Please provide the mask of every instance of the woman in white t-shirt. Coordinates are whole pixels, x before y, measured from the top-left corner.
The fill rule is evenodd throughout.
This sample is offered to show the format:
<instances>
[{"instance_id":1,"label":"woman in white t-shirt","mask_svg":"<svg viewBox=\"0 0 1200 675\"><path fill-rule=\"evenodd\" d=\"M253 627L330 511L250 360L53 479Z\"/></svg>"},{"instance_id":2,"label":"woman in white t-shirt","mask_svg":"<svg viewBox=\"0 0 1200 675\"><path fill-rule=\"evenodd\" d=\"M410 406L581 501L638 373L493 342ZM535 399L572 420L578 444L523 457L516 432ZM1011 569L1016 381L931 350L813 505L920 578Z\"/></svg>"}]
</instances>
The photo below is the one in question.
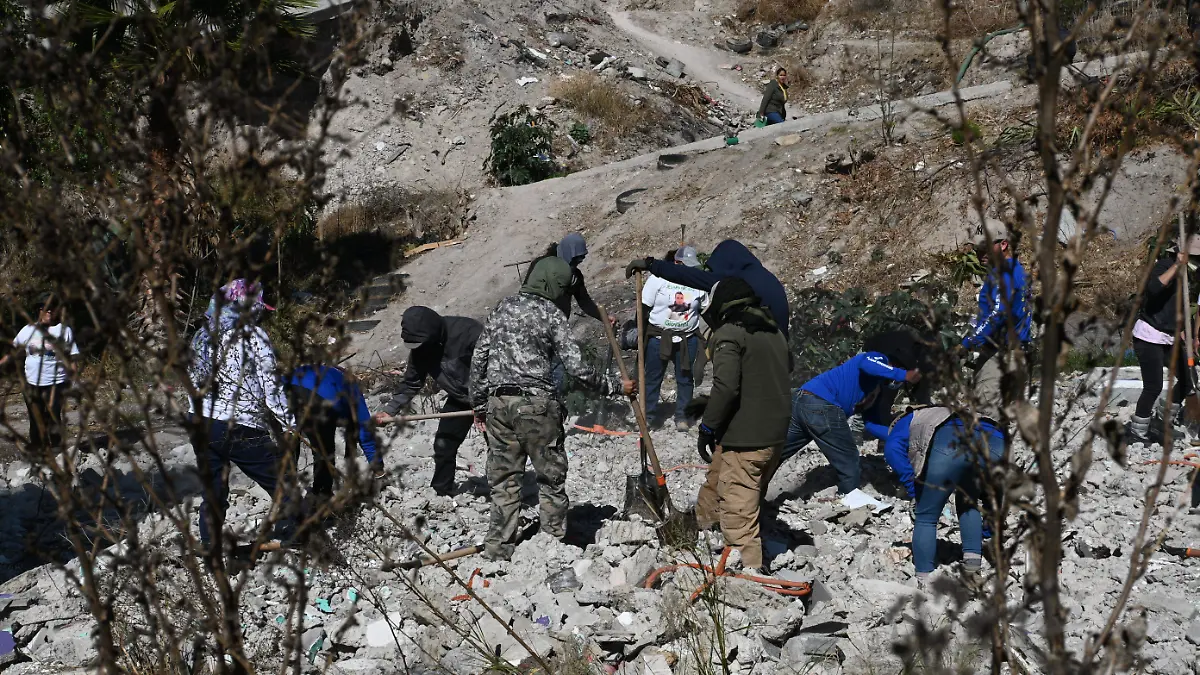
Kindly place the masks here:
<instances>
[{"instance_id":1,"label":"woman in white t-shirt","mask_svg":"<svg viewBox=\"0 0 1200 675\"><path fill-rule=\"evenodd\" d=\"M35 309L36 323L24 327L13 340L13 346L21 351L13 352L23 358L26 383L24 394L30 422L30 448L39 449L58 444L61 433L60 425L64 396L69 384L69 377L74 369L70 357L80 354L71 329L61 323L61 310L52 296L43 296ZM0 360L0 366L6 365L12 357L12 352Z\"/></svg>"},{"instance_id":2,"label":"woman in white t-shirt","mask_svg":"<svg viewBox=\"0 0 1200 675\"><path fill-rule=\"evenodd\" d=\"M646 349L646 396L645 407L647 418L657 421L657 409L661 387L667 364L674 362L677 392L674 414L676 428L681 431L689 429L684 408L691 402L694 385L693 369L700 349L697 334L702 302L706 296L705 292L650 275L643 288L641 302L646 308L648 319ZM695 267L700 264L694 248L685 245L673 254L676 263Z\"/></svg>"}]
</instances>

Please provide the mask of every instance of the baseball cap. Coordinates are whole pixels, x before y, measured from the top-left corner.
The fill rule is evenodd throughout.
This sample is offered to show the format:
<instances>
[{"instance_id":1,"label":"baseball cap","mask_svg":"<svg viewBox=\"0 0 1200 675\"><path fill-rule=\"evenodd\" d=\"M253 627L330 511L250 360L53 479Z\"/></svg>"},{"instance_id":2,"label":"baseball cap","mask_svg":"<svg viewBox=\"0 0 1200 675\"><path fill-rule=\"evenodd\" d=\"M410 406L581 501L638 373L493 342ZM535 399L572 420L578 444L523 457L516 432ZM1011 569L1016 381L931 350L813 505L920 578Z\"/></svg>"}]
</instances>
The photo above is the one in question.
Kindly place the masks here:
<instances>
[{"instance_id":1,"label":"baseball cap","mask_svg":"<svg viewBox=\"0 0 1200 675\"><path fill-rule=\"evenodd\" d=\"M1009 240L1008 228L1003 222L990 218L986 218L981 232L974 237L973 243L976 248L981 248L986 246L989 239L992 243Z\"/></svg>"},{"instance_id":2,"label":"baseball cap","mask_svg":"<svg viewBox=\"0 0 1200 675\"><path fill-rule=\"evenodd\" d=\"M689 245L685 245L676 250L674 260L688 267L700 267L701 265L695 248Z\"/></svg>"}]
</instances>

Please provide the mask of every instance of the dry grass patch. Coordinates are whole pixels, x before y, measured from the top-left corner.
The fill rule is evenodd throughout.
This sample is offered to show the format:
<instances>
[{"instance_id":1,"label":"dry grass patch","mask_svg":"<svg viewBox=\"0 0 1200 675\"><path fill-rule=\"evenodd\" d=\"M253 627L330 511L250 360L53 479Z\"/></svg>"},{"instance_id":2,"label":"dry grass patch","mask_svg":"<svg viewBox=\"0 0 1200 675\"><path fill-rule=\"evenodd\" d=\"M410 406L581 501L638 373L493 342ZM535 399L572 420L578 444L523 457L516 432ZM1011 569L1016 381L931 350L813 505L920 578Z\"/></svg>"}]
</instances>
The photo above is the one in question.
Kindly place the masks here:
<instances>
[{"instance_id":1,"label":"dry grass patch","mask_svg":"<svg viewBox=\"0 0 1200 675\"><path fill-rule=\"evenodd\" d=\"M619 134L627 134L646 126L656 114L647 107L637 105L616 85L592 74L588 73L557 81L550 87L550 93L564 105L583 116L597 120L609 130Z\"/></svg>"},{"instance_id":2,"label":"dry grass patch","mask_svg":"<svg viewBox=\"0 0 1200 675\"><path fill-rule=\"evenodd\" d=\"M950 17L949 26L949 39L975 39L995 31L1017 26L1020 22L1015 3L1010 0L967 0L956 6ZM941 19L940 5L935 4L939 19Z\"/></svg>"},{"instance_id":3,"label":"dry grass patch","mask_svg":"<svg viewBox=\"0 0 1200 675\"><path fill-rule=\"evenodd\" d=\"M767 24L790 23L797 21L813 21L827 4L827 0L742 0L737 9L736 16L743 21L755 21Z\"/></svg>"},{"instance_id":4,"label":"dry grass patch","mask_svg":"<svg viewBox=\"0 0 1200 675\"><path fill-rule=\"evenodd\" d=\"M378 188L368 192L354 201L336 206L319 221L317 232L321 240L333 240L351 235L372 232L383 232L398 239L416 241L434 241L452 237L461 231L465 203L464 196L454 190L436 190L413 192L388 188Z\"/></svg>"}]
</instances>

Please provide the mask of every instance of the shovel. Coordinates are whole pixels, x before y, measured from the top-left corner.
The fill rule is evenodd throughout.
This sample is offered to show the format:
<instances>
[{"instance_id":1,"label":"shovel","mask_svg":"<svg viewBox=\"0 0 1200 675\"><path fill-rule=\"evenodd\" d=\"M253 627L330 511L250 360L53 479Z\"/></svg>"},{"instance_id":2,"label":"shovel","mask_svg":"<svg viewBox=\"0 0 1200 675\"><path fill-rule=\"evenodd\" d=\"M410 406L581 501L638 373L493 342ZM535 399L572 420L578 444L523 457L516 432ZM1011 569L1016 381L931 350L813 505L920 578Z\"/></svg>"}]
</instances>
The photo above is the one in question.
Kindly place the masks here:
<instances>
[{"instance_id":1,"label":"shovel","mask_svg":"<svg viewBox=\"0 0 1200 675\"><path fill-rule=\"evenodd\" d=\"M644 457L648 457L653 471L655 485L648 491L638 489L642 497L658 522L656 526L660 539L669 546L683 547L693 545L698 529L694 516L677 509L671 500L666 485L666 480L652 442L644 412L634 397L630 395L630 400L639 428L641 438L639 444ZM602 324L616 360L622 378L628 381L628 373L615 336L606 311L600 307Z\"/></svg>"}]
</instances>

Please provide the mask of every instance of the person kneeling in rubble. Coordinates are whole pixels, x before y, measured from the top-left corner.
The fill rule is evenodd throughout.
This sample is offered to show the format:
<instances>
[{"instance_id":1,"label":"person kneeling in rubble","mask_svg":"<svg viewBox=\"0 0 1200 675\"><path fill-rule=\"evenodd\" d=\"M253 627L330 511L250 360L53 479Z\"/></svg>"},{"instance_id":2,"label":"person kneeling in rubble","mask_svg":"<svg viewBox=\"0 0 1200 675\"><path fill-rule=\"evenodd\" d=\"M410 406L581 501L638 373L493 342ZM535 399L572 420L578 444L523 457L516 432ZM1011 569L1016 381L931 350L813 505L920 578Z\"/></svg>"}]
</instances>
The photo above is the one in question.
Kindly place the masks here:
<instances>
[{"instance_id":1,"label":"person kneeling in rubble","mask_svg":"<svg viewBox=\"0 0 1200 675\"><path fill-rule=\"evenodd\" d=\"M732 277L715 284L708 307L701 316L713 331L709 344L713 369L713 384L699 430L698 450L703 458L711 457L706 481L699 493L696 511L698 523L704 530L719 522L726 546L740 551L740 563L749 574L765 572L759 520L762 491L778 464L782 444L787 436L790 391L787 343L769 311L745 281ZM736 568L737 560L729 563Z\"/></svg>"},{"instance_id":2,"label":"person kneeling in rubble","mask_svg":"<svg viewBox=\"0 0 1200 675\"><path fill-rule=\"evenodd\" d=\"M874 403L882 388L917 382L921 379L921 371L912 368L912 363L896 363L909 369L893 366L889 357L879 351L863 351L842 364L811 379L794 392L788 437L782 456L783 462L795 455L811 441L815 441L838 475L838 489L842 504L852 509L867 505L877 512L888 506L860 490L861 464L859 449L849 428L848 418L857 412L865 413L866 431L881 439L886 428L879 425L883 420L871 418Z\"/></svg>"},{"instance_id":3,"label":"person kneeling in rubble","mask_svg":"<svg viewBox=\"0 0 1200 675\"><path fill-rule=\"evenodd\" d=\"M561 258L549 257L538 260L519 293L502 300L489 317L476 345L470 372L470 395L477 422L486 434L488 443L487 476L491 491L491 519L483 553L491 560L510 560L515 547L522 486L527 458L533 463L539 487L541 531L561 540L564 536L569 501L565 487L568 464L564 447L566 410L552 376L555 361L561 361L566 373L588 387L607 395L622 393L629 396L634 390L633 381L622 381L588 366L572 337L567 319L556 303L568 291L573 269Z\"/></svg>"},{"instance_id":4,"label":"person kneeling in rubble","mask_svg":"<svg viewBox=\"0 0 1200 675\"><path fill-rule=\"evenodd\" d=\"M981 479L988 463L1000 462L1005 452L1005 435L993 420L982 418L972 428L970 418L945 407L927 407L911 410L897 418L889 428L883 456L897 474L914 505L913 557L918 581L923 586L934 569L937 544L937 524L951 494L955 493L962 543L964 569L969 572L977 572L981 569L984 522L978 505L983 493Z\"/></svg>"}]
</instances>

